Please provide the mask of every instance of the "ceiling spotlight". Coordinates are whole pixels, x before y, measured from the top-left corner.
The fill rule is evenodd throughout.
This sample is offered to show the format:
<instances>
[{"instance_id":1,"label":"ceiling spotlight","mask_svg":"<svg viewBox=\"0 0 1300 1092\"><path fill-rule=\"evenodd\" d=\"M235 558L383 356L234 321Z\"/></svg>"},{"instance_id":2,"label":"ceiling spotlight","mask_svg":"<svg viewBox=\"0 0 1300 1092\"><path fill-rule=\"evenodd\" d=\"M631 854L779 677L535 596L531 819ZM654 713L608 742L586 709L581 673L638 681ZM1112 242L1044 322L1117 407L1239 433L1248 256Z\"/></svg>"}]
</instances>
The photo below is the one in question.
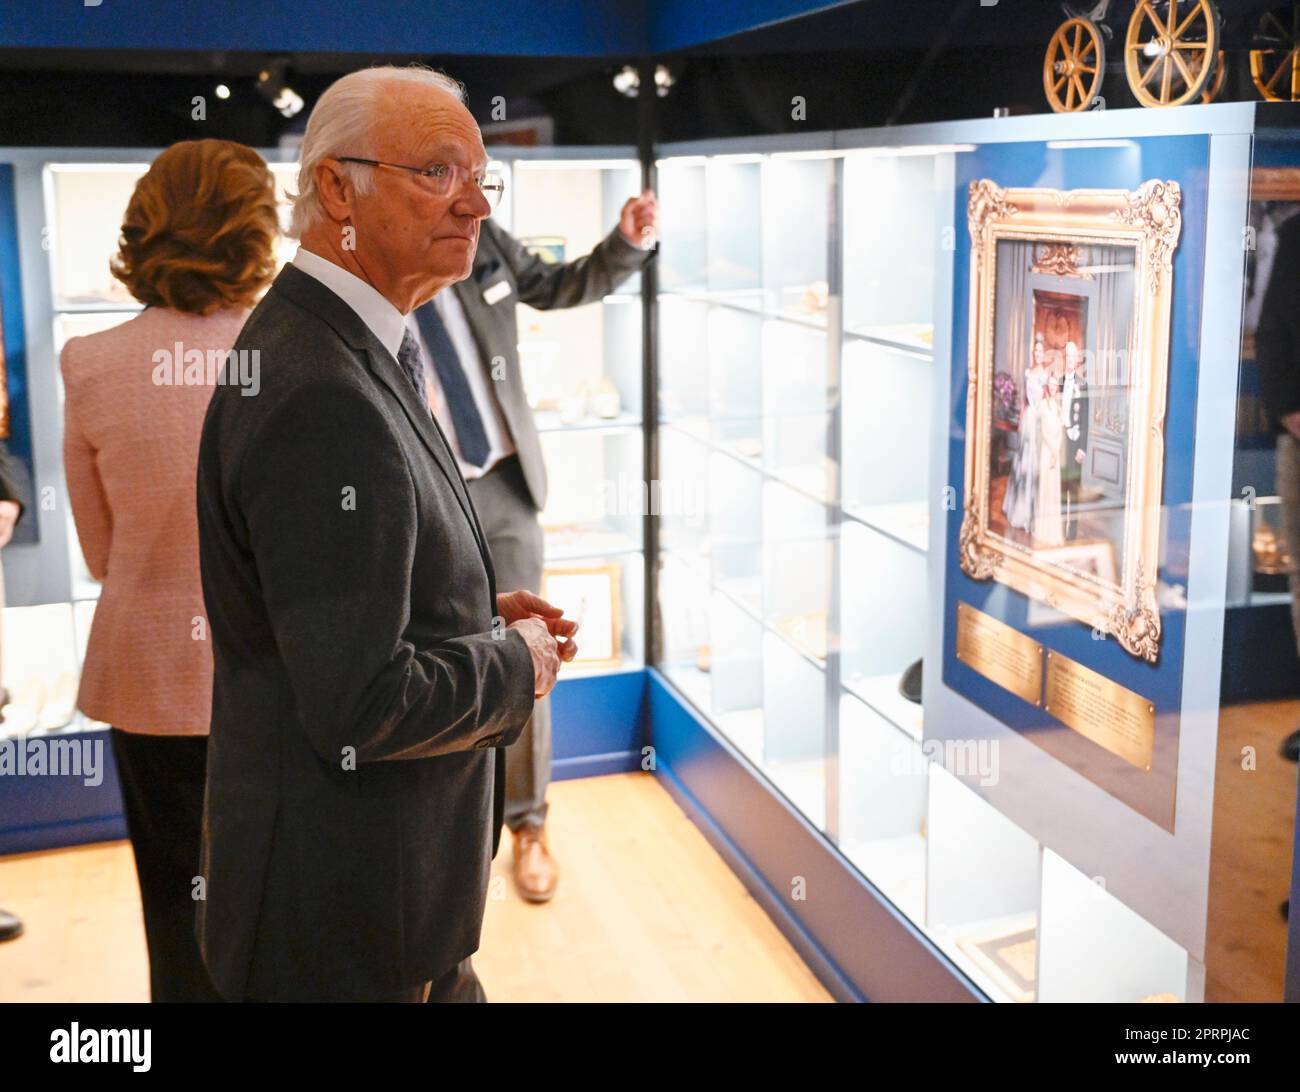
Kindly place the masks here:
<instances>
[{"instance_id":1,"label":"ceiling spotlight","mask_svg":"<svg viewBox=\"0 0 1300 1092\"><path fill-rule=\"evenodd\" d=\"M215 94L218 99L224 100L229 99L231 95L231 91L228 85L222 83L215 86Z\"/></svg>"},{"instance_id":2,"label":"ceiling spotlight","mask_svg":"<svg viewBox=\"0 0 1300 1092\"><path fill-rule=\"evenodd\" d=\"M614 88L621 94L630 98L638 97L640 83L640 75L632 65L627 65L618 73L614 76L613 81Z\"/></svg>"},{"instance_id":3,"label":"ceiling spotlight","mask_svg":"<svg viewBox=\"0 0 1300 1092\"><path fill-rule=\"evenodd\" d=\"M300 113L304 106L304 99L286 84L285 77L287 63L282 59L270 63L259 72L257 79L257 89L285 118L291 118Z\"/></svg>"},{"instance_id":4,"label":"ceiling spotlight","mask_svg":"<svg viewBox=\"0 0 1300 1092\"><path fill-rule=\"evenodd\" d=\"M673 75L666 66L659 64L655 68L654 80L658 97L665 97L675 82Z\"/></svg>"}]
</instances>

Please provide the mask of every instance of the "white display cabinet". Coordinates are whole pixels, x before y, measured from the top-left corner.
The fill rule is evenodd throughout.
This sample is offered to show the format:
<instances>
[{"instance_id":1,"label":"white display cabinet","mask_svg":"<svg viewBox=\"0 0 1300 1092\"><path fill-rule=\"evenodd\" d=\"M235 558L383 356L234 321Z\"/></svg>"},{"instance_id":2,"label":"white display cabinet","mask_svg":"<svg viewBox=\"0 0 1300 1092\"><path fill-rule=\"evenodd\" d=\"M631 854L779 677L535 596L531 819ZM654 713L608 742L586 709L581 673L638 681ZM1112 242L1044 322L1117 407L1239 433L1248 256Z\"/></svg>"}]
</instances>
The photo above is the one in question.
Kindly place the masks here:
<instances>
[{"instance_id":1,"label":"white display cabinet","mask_svg":"<svg viewBox=\"0 0 1300 1092\"><path fill-rule=\"evenodd\" d=\"M616 601L610 608L617 632L616 655L567 665L566 676L642 666L645 660L644 629L643 522L654 501L644 483L641 409L642 307L639 275L634 275L598 302L571 309L539 310L522 303L518 310L520 360L526 392L535 415L548 470L549 496L542 516L547 574L618 570ZM544 260L564 262L585 256L616 227L623 203L641 191L639 164L627 148L568 153L561 150L500 148L493 151L508 175L506 200L495 217ZM604 608L602 603L600 644L604 644Z\"/></svg>"},{"instance_id":2,"label":"white display cabinet","mask_svg":"<svg viewBox=\"0 0 1300 1092\"><path fill-rule=\"evenodd\" d=\"M900 733L896 724L848 693L840 698L839 721L840 783L839 846L846 856L901 911L916 923L924 920L926 883L926 817L929 765L919 742Z\"/></svg>"},{"instance_id":3,"label":"white display cabinet","mask_svg":"<svg viewBox=\"0 0 1300 1092\"><path fill-rule=\"evenodd\" d=\"M1037 975L1037 933L1040 898L1040 848L1037 842L936 762L930 765L927 829L926 932L954 962L994 1000L1027 1002L1035 1000ZM973 773L980 759L977 754L968 768Z\"/></svg>"},{"instance_id":4,"label":"white display cabinet","mask_svg":"<svg viewBox=\"0 0 1300 1092\"><path fill-rule=\"evenodd\" d=\"M927 580L925 558L919 551L865 525L845 520L840 530L840 671L843 690L918 742L923 738L923 706L903 696L899 683L907 669L922 657L925 644L925 615L916 605L925 599Z\"/></svg>"},{"instance_id":5,"label":"white display cabinet","mask_svg":"<svg viewBox=\"0 0 1300 1092\"><path fill-rule=\"evenodd\" d=\"M660 474L665 489L683 488L707 470L707 535L666 517L660 519L660 599L666 671L712 718L732 745L756 765L799 811L820 827L828 825L827 702L838 513L838 476L829 445L837 393L829 330L828 229L822 214L836 166L831 156L796 157L743 154L665 159L659 163L658 182L664 227L658 275ZM685 592L699 597L680 624L671 615L686 610Z\"/></svg>"},{"instance_id":6,"label":"white display cabinet","mask_svg":"<svg viewBox=\"0 0 1300 1092\"><path fill-rule=\"evenodd\" d=\"M1038 961L1038 999L1043 1002L1078 1001L1113 1003L1140 1001L1175 1001L1195 999L1205 986L1188 952L1106 891L1103 883L1080 872L1051 850L1044 848L1042 856L1042 903Z\"/></svg>"},{"instance_id":7,"label":"white display cabinet","mask_svg":"<svg viewBox=\"0 0 1300 1092\"><path fill-rule=\"evenodd\" d=\"M599 303L573 309L539 310L523 305L519 309L520 348L525 370L525 385L538 416L538 428L601 427L611 422L597 396L612 389L617 395L618 409L613 424L638 424L641 417L641 317L639 275L634 275ZM551 261L569 261L587 254L616 227L622 204L641 191L639 164L634 160L517 159L510 162L510 231L533 250Z\"/></svg>"},{"instance_id":8,"label":"white display cabinet","mask_svg":"<svg viewBox=\"0 0 1300 1092\"><path fill-rule=\"evenodd\" d=\"M707 715L714 713L713 688L713 658L710 640L710 589L708 568L698 560L665 551L661 553L657 582L658 594L657 631L659 635L659 667L690 700L695 706Z\"/></svg>"},{"instance_id":9,"label":"white display cabinet","mask_svg":"<svg viewBox=\"0 0 1300 1092\"><path fill-rule=\"evenodd\" d=\"M996 1001L1198 999L1188 953L990 804L977 789L983 777L999 777L997 749L952 753L945 741L927 738L919 674L929 671L932 514L943 505L931 462L938 394L948 388L936 380L936 316L952 278L954 149L933 147L794 149L776 140L749 142L771 152L682 149L657 165L664 229L659 268L657 373L660 477L666 491L707 479L707 519L704 528L667 513L659 519L659 669L725 740L987 996ZM1273 513L1265 505L1242 533L1267 547Z\"/></svg>"}]
</instances>

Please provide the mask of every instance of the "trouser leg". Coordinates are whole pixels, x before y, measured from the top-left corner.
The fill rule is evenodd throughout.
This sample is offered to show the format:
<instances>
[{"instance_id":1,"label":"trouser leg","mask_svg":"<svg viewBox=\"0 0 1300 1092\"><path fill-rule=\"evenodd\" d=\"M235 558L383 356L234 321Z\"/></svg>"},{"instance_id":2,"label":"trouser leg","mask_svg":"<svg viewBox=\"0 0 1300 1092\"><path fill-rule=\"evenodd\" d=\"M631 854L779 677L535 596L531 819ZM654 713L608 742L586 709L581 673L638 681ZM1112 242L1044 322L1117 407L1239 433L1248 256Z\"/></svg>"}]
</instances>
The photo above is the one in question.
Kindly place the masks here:
<instances>
[{"instance_id":1,"label":"trouser leg","mask_svg":"<svg viewBox=\"0 0 1300 1092\"><path fill-rule=\"evenodd\" d=\"M469 482L470 494L488 540L499 593L522 589L539 592L543 567L543 533L516 458L504 462L484 477ZM507 776L505 823L514 832L526 826L541 827L545 822L547 811L546 795L552 759L550 697L536 701L533 713L517 740L506 749Z\"/></svg>"}]
</instances>

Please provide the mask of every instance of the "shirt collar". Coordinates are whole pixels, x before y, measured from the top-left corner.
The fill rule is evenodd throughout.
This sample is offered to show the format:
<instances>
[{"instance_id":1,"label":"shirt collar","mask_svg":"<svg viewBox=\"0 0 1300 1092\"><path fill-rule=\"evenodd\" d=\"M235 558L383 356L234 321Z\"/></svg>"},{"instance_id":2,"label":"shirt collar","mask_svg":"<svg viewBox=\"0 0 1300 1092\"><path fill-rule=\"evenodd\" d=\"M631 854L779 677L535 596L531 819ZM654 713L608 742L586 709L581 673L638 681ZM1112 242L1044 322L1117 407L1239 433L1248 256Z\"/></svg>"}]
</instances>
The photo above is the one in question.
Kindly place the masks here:
<instances>
[{"instance_id":1,"label":"shirt collar","mask_svg":"<svg viewBox=\"0 0 1300 1092\"><path fill-rule=\"evenodd\" d=\"M403 315L380 293L372 286L342 267L300 246L292 261L294 266L319 281L352 309L395 359L401 345L406 327Z\"/></svg>"}]
</instances>

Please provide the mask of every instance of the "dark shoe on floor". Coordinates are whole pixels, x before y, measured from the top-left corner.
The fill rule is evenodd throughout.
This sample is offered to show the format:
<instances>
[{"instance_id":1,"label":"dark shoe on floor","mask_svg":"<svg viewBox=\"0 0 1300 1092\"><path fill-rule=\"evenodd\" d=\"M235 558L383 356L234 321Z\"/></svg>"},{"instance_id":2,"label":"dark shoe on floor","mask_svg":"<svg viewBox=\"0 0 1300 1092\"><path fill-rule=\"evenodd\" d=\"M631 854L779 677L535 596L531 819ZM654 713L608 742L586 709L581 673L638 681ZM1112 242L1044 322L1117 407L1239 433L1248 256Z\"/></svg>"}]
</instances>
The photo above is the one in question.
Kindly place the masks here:
<instances>
[{"instance_id":1,"label":"dark shoe on floor","mask_svg":"<svg viewBox=\"0 0 1300 1092\"><path fill-rule=\"evenodd\" d=\"M23 934L24 928L20 919L6 911L0 909L0 942L15 939Z\"/></svg>"},{"instance_id":2,"label":"dark shoe on floor","mask_svg":"<svg viewBox=\"0 0 1300 1092\"><path fill-rule=\"evenodd\" d=\"M1290 900L1288 899L1281 904L1280 909L1284 921L1289 921L1289 908Z\"/></svg>"},{"instance_id":3,"label":"dark shoe on floor","mask_svg":"<svg viewBox=\"0 0 1300 1092\"><path fill-rule=\"evenodd\" d=\"M519 894L527 901L541 903L549 901L554 894L558 881L558 868L547 847L544 828L527 826L514 833L514 855L513 878Z\"/></svg>"},{"instance_id":4,"label":"dark shoe on floor","mask_svg":"<svg viewBox=\"0 0 1300 1092\"><path fill-rule=\"evenodd\" d=\"M911 703L922 704L922 694L923 660L917 660L906 669L900 681L899 689L902 696Z\"/></svg>"},{"instance_id":5,"label":"dark shoe on floor","mask_svg":"<svg viewBox=\"0 0 1300 1092\"><path fill-rule=\"evenodd\" d=\"M1288 760L1294 762L1300 761L1300 730L1297 730L1287 737L1283 743L1281 749L1282 756Z\"/></svg>"}]
</instances>

